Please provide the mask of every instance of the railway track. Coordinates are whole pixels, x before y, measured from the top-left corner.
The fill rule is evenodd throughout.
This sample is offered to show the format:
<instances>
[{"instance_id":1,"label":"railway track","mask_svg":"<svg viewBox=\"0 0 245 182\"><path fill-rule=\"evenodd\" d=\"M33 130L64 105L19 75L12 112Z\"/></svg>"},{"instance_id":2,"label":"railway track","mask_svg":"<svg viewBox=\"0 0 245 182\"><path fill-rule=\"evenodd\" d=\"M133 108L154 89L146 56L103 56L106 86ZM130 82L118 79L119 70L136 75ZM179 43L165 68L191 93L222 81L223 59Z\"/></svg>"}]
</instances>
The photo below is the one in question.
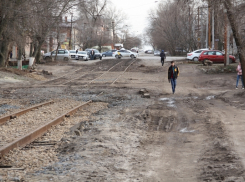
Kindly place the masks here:
<instances>
[{"instance_id":1,"label":"railway track","mask_svg":"<svg viewBox=\"0 0 245 182\"><path fill-rule=\"evenodd\" d=\"M87 105L93 101L90 101L82 104L74 103L65 103L62 109L61 105L62 104L51 101L46 103L40 104L16 113L11 114L7 116L0 118L0 130L3 132L0 132L0 138L2 138L0 145L0 160L10 151L18 147L24 147L34 141L48 131L52 127L59 124L67 117L77 112L81 108ZM60 77L47 82L47 83L51 83L57 80L59 84L61 79L65 78L67 82L61 81L65 85L71 84L90 75L94 74L93 80L89 80L85 86L90 86L98 83L105 83L111 85L115 84L118 80L128 69L137 60L122 60L114 64L106 71L97 73L94 73L94 71L101 71L101 68L96 68L90 71L90 73L86 73L79 75L67 80L71 74L67 74ZM120 73L113 77L110 82L98 81L112 71L118 71L118 69ZM52 144L46 142L42 143L41 141L41 145L54 145ZM49 116L52 112L56 112L56 115ZM76 73L82 70L81 68L75 71ZM30 116L25 114L30 113ZM50 104L54 104L51 107ZM54 107L55 103L57 107ZM6 122L10 120L12 122ZM120 65L117 69L116 67Z\"/></svg>"},{"instance_id":2,"label":"railway track","mask_svg":"<svg viewBox=\"0 0 245 182\"><path fill-rule=\"evenodd\" d=\"M73 85L82 85L85 87L91 86L97 84L102 84L111 85L115 84L118 79L126 72L131 65L137 61L136 59L134 60L119 60L121 61L117 63L112 66L106 71L101 73L102 72L96 72L95 73L96 69L92 70L90 73L86 73L80 77L76 78L73 79L65 83L64 84L64 85L68 84L72 86ZM106 78L110 73L114 74L111 76L109 75L110 79ZM119 73L119 74L117 73L118 71Z\"/></svg>"},{"instance_id":3,"label":"railway track","mask_svg":"<svg viewBox=\"0 0 245 182\"><path fill-rule=\"evenodd\" d=\"M85 103L75 102L59 101L61 102L55 102L51 105L41 107L36 107L35 110L29 111L28 114L24 114L0 126L0 136L1 140L0 147L0 159L6 154L13 149L17 147L23 147L28 144L32 142L45 133L53 126L57 125L63 121L65 117L69 117L73 114L78 110L93 101L89 101ZM19 112L24 112L23 110Z\"/></svg>"}]
</instances>

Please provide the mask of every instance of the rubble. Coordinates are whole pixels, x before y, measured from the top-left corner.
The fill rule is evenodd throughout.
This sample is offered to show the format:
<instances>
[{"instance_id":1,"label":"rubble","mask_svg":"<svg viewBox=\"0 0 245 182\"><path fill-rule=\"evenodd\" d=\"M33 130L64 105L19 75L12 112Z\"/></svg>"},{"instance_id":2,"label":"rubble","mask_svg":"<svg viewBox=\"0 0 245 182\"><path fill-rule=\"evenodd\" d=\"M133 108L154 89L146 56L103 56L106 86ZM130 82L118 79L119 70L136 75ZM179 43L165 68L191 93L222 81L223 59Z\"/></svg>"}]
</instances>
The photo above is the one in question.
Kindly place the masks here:
<instances>
[{"instance_id":1,"label":"rubble","mask_svg":"<svg viewBox=\"0 0 245 182\"><path fill-rule=\"evenodd\" d=\"M47 72L49 71L42 70L42 73L45 75L53 75L52 72Z\"/></svg>"},{"instance_id":2,"label":"rubble","mask_svg":"<svg viewBox=\"0 0 245 182\"><path fill-rule=\"evenodd\" d=\"M213 61L207 60L205 60L203 64L205 66L212 66L213 65Z\"/></svg>"}]
</instances>

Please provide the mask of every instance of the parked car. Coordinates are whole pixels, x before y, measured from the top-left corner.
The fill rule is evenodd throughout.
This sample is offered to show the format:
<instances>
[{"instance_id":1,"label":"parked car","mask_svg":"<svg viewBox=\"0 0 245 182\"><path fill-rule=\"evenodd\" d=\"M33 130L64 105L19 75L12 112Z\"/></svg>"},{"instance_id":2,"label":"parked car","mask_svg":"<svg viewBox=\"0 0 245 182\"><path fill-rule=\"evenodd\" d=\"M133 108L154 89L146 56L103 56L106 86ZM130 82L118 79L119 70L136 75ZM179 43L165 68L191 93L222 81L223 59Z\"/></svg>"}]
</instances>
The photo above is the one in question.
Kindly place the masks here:
<instances>
[{"instance_id":1,"label":"parked car","mask_svg":"<svg viewBox=\"0 0 245 182\"><path fill-rule=\"evenodd\" d=\"M206 60L209 60L214 62L215 63L224 63L225 56L221 51L217 50L209 50L207 51L203 51L199 57L199 61L205 63ZM229 56L229 62L232 63L236 62L236 60L234 56L230 55Z\"/></svg>"},{"instance_id":2,"label":"parked car","mask_svg":"<svg viewBox=\"0 0 245 182\"><path fill-rule=\"evenodd\" d=\"M196 50L192 52L187 54L187 60L196 61L198 61L198 59L202 52L206 50L210 50L208 49L199 49L201 50Z\"/></svg>"},{"instance_id":3,"label":"parked car","mask_svg":"<svg viewBox=\"0 0 245 182\"><path fill-rule=\"evenodd\" d=\"M71 59L69 51L65 49L58 49L57 58L57 60L62 60L67 61ZM43 55L43 59L47 60L51 60L50 59L55 57L56 55L56 49L55 51L49 52Z\"/></svg>"},{"instance_id":4,"label":"parked car","mask_svg":"<svg viewBox=\"0 0 245 182\"><path fill-rule=\"evenodd\" d=\"M76 54L76 50L69 50L71 59L75 59L77 52Z\"/></svg>"},{"instance_id":5,"label":"parked car","mask_svg":"<svg viewBox=\"0 0 245 182\"><path fill-rule=\"evenodd\" d=\"M118 50L110 50L106 52L103 52L102 55L104 57L111 57L114 51L115 52Z\"/></svg>"},{"instance_id":6,"label":"parked car","mask_svg":"<svg viewBox=\"0 0 245 182\"><path fill-rule=\"evenodd\" d=\"M115 52L113 52L113 57L119 58L118 57L118 51L122 56L123 57L129 57L134 58L138 57L138 54L134 52L127 50L119 50Z\"/></svg>"},{"instance_id":7,"label":"parked car","mask_svg":"<svg viewBox=\"0 0 245 182\"><path fill-rule=\"evenodd\" d=\"M78 51L78 52L75 57L76 60L78 60L82 59L86 61L88 61L89 57L88 52L84 51Z\"/></svg>"},{"instance_id":8,"label":"parked car","mask_svg":"<svg viewBox=\"0 0 245 182\"><path fill-rule=\"evenodd\" d=\"M153 54L155 52L152 50L146 50L145 53L148 54Z\"/></svg>"},{"instance_id":9,"label":"parked car","mask_svg":"<svg viewBox=\"0 0 245 182\"><path fill-rule=\"evenodd\" d=\"M160 56L160 51L156 50L155 52L154 50L154 56Z\"/></svg>"},{"instance_id":10,"label":"parked car","mask_svg":"<svg viewBox=\"0 0 245 182\"><path fill-rule=\"evenodd\" d=\"M102 60L102 55L99 51L95 49L86 49L85 51L87 52L90 59L92 58L91 51L94 50L95 53L94 58L95 60L98 59Z\"/></svg>"}]
</instances>

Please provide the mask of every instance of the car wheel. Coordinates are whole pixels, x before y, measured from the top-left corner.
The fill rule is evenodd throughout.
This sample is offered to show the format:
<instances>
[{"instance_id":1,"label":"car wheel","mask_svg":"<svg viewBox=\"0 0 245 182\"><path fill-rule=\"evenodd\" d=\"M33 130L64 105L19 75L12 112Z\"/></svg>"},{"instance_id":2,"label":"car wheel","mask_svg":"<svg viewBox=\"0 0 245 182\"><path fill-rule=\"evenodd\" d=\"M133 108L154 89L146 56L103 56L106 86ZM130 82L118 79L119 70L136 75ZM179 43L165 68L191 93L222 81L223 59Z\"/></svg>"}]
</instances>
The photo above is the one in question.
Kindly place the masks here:
<instances>
[{"instance_id":1,"label":"car wheel","mask_svg":"<svg viewBox=\"0 0 245 182\"><path fill-rule=\"evenodd\" d=\"M231 63L232 65L233 61L230 57L229 62L230 65Z\"/></svg>"},{"instance_id":2,"label":"car wheel","mask_svg":"<svg viewBox=\"0 0 245 182\"><path fill-rule=\"evenodd\" d=\"M46 62L47 61L51 61L51 58L49 57L45 57Z\"/></svg>"},{"instance_id":3,"label":"car wheel","mask_svg":"<svg viewBox=\"0 0 245 182\"><path fill-rule=\"evenodd\" d=\"M130 56L132 60L135 56L133 55L132 55Z\"/></svg>"},{"instance_id":4,"label":"car wheel","mask_svg":"<svg viewBox=\"0 0 245 182\"><path fill-rule=\"evenodd\" d=\"M115 56L117 60L119 57L118 55Z\"/></svg>"},{"instance_id":5,"label":"car wheel","mask_svg":"<svg viewBox=\"0 0 245 182\"><path fill-rule=\"evenodd\" d=\"M103 57L106 57L106 55L103 55Z\"/></svg>"},{"instance_id":6,"label":"car wheel","mask_svg":"<svg viewBox=\"0 0 245 182\"><path fill-rule=\"evenodd\" d=\"M193 61L197 62L198 61L198 57L194 57L193 60Z\"/></svg>"},{"instance_id":7,"label":"car wheel","mask_svg":"<svg viewBox=\"0 0 245 182\"><path fill-rule=\"evenodd\" d=\"M68 61L68 58L66 57L65 56L64 61Z\"/></svg>"}]
</instances>

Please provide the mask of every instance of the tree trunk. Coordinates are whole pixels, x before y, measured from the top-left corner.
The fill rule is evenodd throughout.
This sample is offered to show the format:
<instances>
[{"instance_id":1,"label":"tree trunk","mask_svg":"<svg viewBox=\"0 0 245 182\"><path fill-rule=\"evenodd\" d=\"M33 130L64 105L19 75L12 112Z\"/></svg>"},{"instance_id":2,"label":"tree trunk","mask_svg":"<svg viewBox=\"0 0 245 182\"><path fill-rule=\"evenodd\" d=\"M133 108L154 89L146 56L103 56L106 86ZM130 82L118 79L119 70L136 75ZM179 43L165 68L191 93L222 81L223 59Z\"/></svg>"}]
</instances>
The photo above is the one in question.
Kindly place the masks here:
<instances>
[{"instance_id":1,"label":"tree trunk","mask_svg":"<svg viewBox=\"0 0 245 182\"><path fill-rule=\"evenodd\" d=\"M37 52L35 56L35 61L36 63L40 63L41 53L41 45L38 45L37 50Z\"/></svg>"},{"instance_id":2,"label":"tree trunk","mask_svg":"<svg viewBox=\"0 0 245 182\"><path fill-rule=\"evenodd\" d=\"M35 42L33 48L34 46L34 50L32 54L32 57L35 57L37 53L37 46L38 48L37 42Z\"/></svg>"},{"instance_id":3,"label":"tree trunk","mask_svg":"<svg viewBox=\"0 0 245 182\"><path fill-rule=\"evenodd\" d=\"M245 49L242 45L242 41L238 31L238 27L235 21L235 19L234 14L232 10L233 6L231 0L224 0L223 2L225 7L227 11L227 14L231 27L235 41L238 48L238 53L241 64L242 69L243 73L243 79L245 82Z\"/></svg>"},{"instance_id":4,"label":"tree trunk","mask_svg":"<svg viewBox=\"0 0 245 182\"><path fill-rule=\"evenodd\" d=\"M5 40L1 41L0 42L0 67L4 67L5 66L5 62L7 58L9 43Z\"/></svg>"},{"instance_id":5,"label":"tree trunk","mask_svg":"<svg viewBox=\"0 0 245 182\"><path fill-rule=\"evenodd\" d=\"M18 57L17 55L18 59L18 60L22 60L22 55L23 51L22 53L22 47L20 46L18 46Z\"/></svg>"},{"instance_id":6,"label":"tree trunk","mask_svg":"<svg viewBox=\"0 0 245 182\"><path fill-rule=\"evenodd\" d=\"M41 40L39 41L34 44L34 49L33 56L31 57L35 57L35 59L36 63L40 63L41 53L41 48L43 44L44 40Z\"/></svg>"},{"instance_id":7,"label":"tree trunk","mask_svg":"<svg viewBox=\"0 0 245 182\"><path fill-rule=\"evenodd\" d=\"M56 61L57 60L57 56L60 45L60 42L58 42L58 45L57 45L55 58L54 60ZM51 57L52 59L52 54Z\"/></svg>"},{"instance_id":8,"label":"tree trunk","mask_svg":"<svg viewBox=\"0 0 245 182\"><path fill-rule=\"evenodd\" d=\"M30 54L29 52L30 57L32 57L33 51L33 41L30 45Z\"/></svg>"}]
</instances>

